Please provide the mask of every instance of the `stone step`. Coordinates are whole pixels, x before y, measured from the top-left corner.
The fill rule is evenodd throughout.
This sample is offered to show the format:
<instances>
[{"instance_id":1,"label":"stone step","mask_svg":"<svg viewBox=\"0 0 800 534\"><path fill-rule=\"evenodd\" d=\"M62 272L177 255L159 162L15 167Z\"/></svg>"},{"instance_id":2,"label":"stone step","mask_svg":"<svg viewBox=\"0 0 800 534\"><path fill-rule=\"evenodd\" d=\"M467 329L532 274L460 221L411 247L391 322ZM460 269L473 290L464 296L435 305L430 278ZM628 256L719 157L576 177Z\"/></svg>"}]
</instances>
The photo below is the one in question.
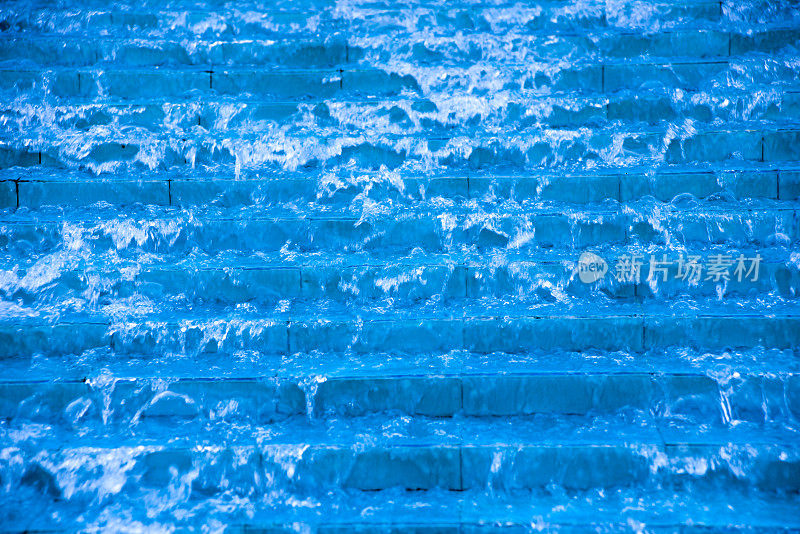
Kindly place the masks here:
<instances>
[{"instance_id":1,"label":"stone step","mask_svg":"<svg viewBox=\"0 0 800 534\"><path fill-rule=\"evenodd\" d=\"M242 305L269 312L277 305L285 307L319 301L319 305L335 309L339 305L388 305L402 307L478 299L482 303L501 301L508 306L538 306L557 301L569 308L590 300L610 306L617 302L691 302L700 307L723 298L729 303L743 303L758 297L776 296L789 303L800 296L800 271L790 250L782 251L720 247L676 251L662 247L648 250L622 248L595 250L597 261L605 262L605 271L592 278L582 275L581 253L556 251L499 257L480 254L427 256L424 260L405 256L343 258L336 254L300 254L287 261L278 256L230 256L213 260L167 261L144 257L110 263L107 258L73 260L62 263L54 273L42 274L54 260L52 256L1 262L0 301L22 303L28 310L49 309L56 305L68 308L83 304L83 310L101 311L112 302L127 299L157 307L168 301L170 309L203 310ZM626 269L632 261L637 264L638 273Z\"/></svg>"},{"instance_id":2,"label":"stone step","mask_svg":"<svg viewBox=\"0 0 800 534\"><path fill-rule=\"evenodd\" d=\"M391 29L391 39L399 45L391 54L392 59L399 59L424 65L457 65L465 61L484 61L493 65L502 65L537 61L550 62L567 59L578 63L589 58L605 59L622 58L672 58L684 60L688 58L723 58L740 56L753 53L772 53L787 49L791 54L800 37L796 28L778 27L748 34L720 29L673 29L648 33L607 31L551 34L519 32L511 33L506 29L469 32L456 44L448 33L439 34L423 30ZM379 62L389 59L385 39L372 40L361 38L357 30L347 30L348 39L362 47L363 62Z\"/></svg>"},{"instance_id":3,"label":"stone step","mask_svg":"<svg viewBox=\"0 0 800 534\"><path fill-rule=\"evenodd\" d=\"M416 77L409 74L403 75L376 67L312 70L256 70L244 68L116 68L108 70L66 68L45 69L0 68L0 89L14 93L37 92L47 97L66 98L82 97L124 99L171 98L192 95L236 95L245 94L262 99L315 101L344 96L354 98L411 95L418 97L423 89L419 81L424 81L426 90L447 90L473 83L468 72L458 68L453 74L437 80L426 76L423 65ZM797 85L800 77L790 57L777 59L759 57L753 59L668 62L630 62L561 66L549 65L546 71L530 66L486 68L495 84L502 80L505 90L522 91L531 94L550 94L556 92L572 94L594 94L653 87L695 90L713 86L734 87L741 81L751 84Z\"/></svg>"},{"instance_id":4,"label":"stone step","mask_svg":"<svg viewBox=\"0 0 800 534\"><path fill-rule=\"evenodd\" d=\"M588 2L574 3L555 1L540 2L534 5L474 3L446 12L431 9L435 4L421 5L422 9L411 11L412 17L394 4L386 2L360 6L350 30L355 35L362 33L372 36L371 27L408 28L422 32L427 30L434 35L458 32L466 34L485 31L489 28L499 33L505 31L512 35L557 30L569 32L586 32L606 28L639 30L656 27L659 22L668 28L693 28L727 22L722 5L727 3L700 1L693 2L656 0L640 2L633 4L614 4L607 2ZM774 17L768 22L779 23L787 21ZM508 9L513 5L515 16L508 16Z\"/></svg>"},{"instance_id":5,"label":"stone step","mask_svg":"<svg viewBox=\"0 0 800 534\"><path fill-rule=\"evenodd\" d=\"M385 96L400 95L404 90L414 95L420 87L411 75L403 76L374 68L335 70L274 71L235 69L222 70L182 69L116 69L103 71L66 69L42 71L34 70L0 70L0 89L13 89L28 91L48 85L47 94L57 97L97 97L100 90L104 96L116 98L153 98L197 94L236 95L243 93L274 99L320 100L340 95L362 95Z\"/></svg>"},{"instance_id":6,"label":"stone step","mask_svg":"<svg viewBox=\"0 0 800 534\"><path fill-rule=\"evenodd\" d=\"M536 309L537 314L502 316L503 309L482 311L498 314L447 316L444 312L428 317L415 310L376 317L275 315L271 318L242 316L241 312L234 318L227 316L180 318L127 317L116 321L103 317L76 319L62 318L56 323L33 319L4 319L0 325L0 358L27 358L33 355L60 356L110 348L118 354L192 354L213 353L230 354L239 351L255 351L277 355L301 352L421 354L455 350L465 350L485 354L498 352L516 354L539 350L628 350L634 352L684 346L701 350L735 350L759 347L785 349L796 347L800 341L800 318L794 305L786 311L774 311L767 316L750 309L729 310L725 313L693 310L665 314L661 305L649 313L643 308L626 313L621 306L605 313L579 315L580 311L561 308L548 312L546 308Z\"/></svg>"},{"instance_id":7,"label":"stone step","mask_svg":"<svg viewBox=\"0 0 800 534\"><path fill-rule=\"evenodd\" d=\"M301 496L288 494L285 501L254 506L250 516L242 510L241 500L234 496L219 497L222 503L237 503L222 511L203 513L203 520L189 515L177 524L186 529L200 528L210 519L225 521L227 531L237 534L256 532L289 533L300 527L312 534L375 534L379 533L474 534L493 532L524 532L533 525L572 534L592 530L614 533L630 532L633 520L649 532L664 534L678 531L693 534L715 531L748 530L781 534L788 534L797 528L795 509L798 503L795 496L727 488L702 497L671 488L645 492L622 489L574 493L566 496L556 496L544 491L517 492L513 495L483 495L479 492L452 492L441 490L422 492L391 491L365 492L349 491L333 492L305 507L298 507L294 502L303 500ZM32 503L27 493L9 497L13 511L10 521L12 531L50 531L73 530L85 523L76 520L78 513L51 519L45 514L47 503ZM101 528L116 526L118 522L135 520L145 528L159 528L174 514L191 510L199 504L195 499L171 505L156 518L118 512L108 513L94 524ZM649 504L632 509L630 503L641 499ZM36 514L21 514L22 509L42 511ZM85 510L85 506L72 506L69 511ZM419 519L421 510L425 515L424 520ZM137 509L132 503L126 503L133 510Z\"/></svg>"},{"instance_id":8,"label":"stone step","mask_svg":"<svg viewBox=\"0 0 800 534\"><path fill-rule=\"evenodd\" d=\"M489 532L525 532L533 526L570 533L600 530L611 533L631 532L631 521L650 532L664 534L678 531L690 534L699 534L711 531L750 531L788 534L797 528L796 509L798 502L795 495L726 488L698 496L690 491L670 488L661 490L609 489L555 496L546 491L518 491L511 495L486 494L478 491L455 492L440 490L413 492L394 490L371 492L349 491L332 492L310 503L300 495L284 494L282 501L275 500L253 506L249 514L243 511L241 497L226 495L218 497L220 504L232 503L230 507L203 513L201 518L190 514L179 522L173 517L184 511L192 512L200 503L195 498L172 504L154 518L141 513L108 512L93 524L101 528L117 526L119 522L135 520L144 528L160 528L166 522L187 529L199 529L210 520L225 522L227 531L237 534L256 532L289 533L301 528L312 534L375 534L379 533L482 534ZM8 497L13 509L10 523L12 531L50 531L73 530L86 523L75 520L86 507L81 505L70 507L77 513L50 519L44 512L49 509L47 503L33 502L28 492ZM118 508L138 509L133 503L126 502ZM649 505L632 507L630 503L642 500ZM36 514L21 514L22 509L42 511ZM308 505L297 506L298 501Z\"/></svg>"},{"instance_id":9,"label":"stone step","mask_svg":"<svg viewBox=\"0 0 800 534\"><path fill-rule=\"evenodd\" d=\"M743 348L738 351L700 351L685 347L669 347L638 352L589 350L581 352L533 349L519 354L477 353L455 350L414 355L376 352L368 354L300 353L275 355L266 353L233 352L232 357L220 358L216 352L199 352L195 355L131 353L129 358L117 358L110 345L99 350L56 358L13 358L4 361L4 383L84 382L96 389L108 388L118 381L141 380L144 385L153 384L154 393L178 380L251 380L255 378L287 380L296 384L307 396L312 397L319 377L326 379L362 377L366 380L380 378L428 376L435 378L483 375L507 376L540 375L587 375L649 374L655 376L709 376L717 383L720 394L756 399L759 384L764 384L765 390L778 391L783 383L791 391L791 376L800 374L800 361L796 356L796 349ZM789 412L781 408L764 412L764 421L779 419ZM787 395L784 400L794 402L792 395ZM435 374L428 372L435 367L440 371ZM664 411L660 415L668 418L670 412ZM188 328L193 326L192 321L185 321ZM198 332L189 332L190 338Z\"/></svg>"},{"instance_id":10,"label":"stone step","mask_svg":"<svg viewBox=\"0 0 800 534\"><path fill-rule=\"evenodd\" d=\"M581 9L571 9L561 1L550 1L531 6L517 6L518 17L492 17L499 5L467 3L442 5L420 3L410 16L395 5L374 3L358 6L346 14L337 11L332 3L321 6L294 4L280 7L272 3L266 10L261 4L239 4L236 11L212 9L202 3L193 4L181 3L179 10L167 11L162 3L155 2L149 10L142 5L114 7L102 2L91 8L84 6L68 13L24 5L26 9L10 10L5 14L5 31L28 32L129 35L141 38L162 36L165 27L174 35L214 37L220 39L251 38L270 38L314 34L320 31L345 31L354 36L370 36L377 32L405 28L409 31L424 31L441 34L458 31L468 34L487 31L524 34L545 31L583 31L610 28L637 30L655 22L669 28L693 27L724 22L723 10L719 1L648 1L635 3L640 8L634 17L630 16L634 6L590 2L581 4ZM787 20L775 18L774 22L786 24Z\"/></svg>"},{"instance_id":11,"label":"stone step","mask_svg":"<svg viewBox=\"0 0 800 534\"><path fill-rule=\"evenodd\" d=\"M257 133L196 136L192 134L176 139L174 134L187 134L181 131L153 135L132 129L126 132L111 131L105 136L69 133L78 141L86 141L68 151L46 139L24 137L0 139L0 169L35 166L77 168L102 173L194 167L198 166L297 170L301 168L319 169L358 168L373 172L383 169L418 172L427 166L451 172L466 171L516 173L563 168L570 170L602 169L606 170L667 164L692 165L704 162L763 162L774 165L800 162L800 129L756 124L754 128L700 130L687 137L675 137L670 128L626 131L617 128L582 131L545 130L531 126L506 138L490 135L466 139L460 135L431 135L383 133L375 142L356 132L330 131L328 135L309 135L307 131L271 131L267 134ZM287 154L282 143L297 144L298 150Z\"/></svg>"},{"instance_id":12,"label":"stone step","mask_svg":"<svg viewBox=\"0 0 800 534\"><path fill-rule=\"evenodd\" d=\"M0 416L13 426L34 423L53 426L52 440L58 432L124 432L132 425L140 430L175 423L202 433L205 427L219 421L228 424L267 424L297 416L323 421L390 413L414 416L502 418L525 416L648 414L664 436L677 433L701 435L727 428L759 428L766 424L791 423L800 413L800 368L795 364L781 367L773 362L761 370L714 353L707 360L725 361L729 368L703 368L709 363L692 352L682 361L664 351L642 355L592 355L590 366L582 354L562 353L508 357L452 353L412 358L378 354L351 356L300 354L282 358L263 357L240 364L235 358L222 367L207 354L188 360L135 357L122 364L92 356L57 378L35 364L28 369L21 360L11 364L0 387ZM496 418L485 422L500 429L513 427ZM794 358L791 350L771 356L779 361ZM191 367L198 362L212 363L206 370ZM175 376L202 371L204 376ZM104 365L100 372L92 364ZM487 427L486 438L494 436ZM428 371L435 364L437 373Z\"/></svg>"},{"instance_id":13,"label":"stone step","mask_svg":"<svg viewBox=\"0 0 800 534\"><path fill-rule=\"evenodd\" d=\"M794 201L800 197L800 170L789 164L756 164L744 166L720 166L712 170L685 166L666 166L654 173L641 169L618 172L601 170L579 173L557 173L539 172L523 175L501 175L473 173L433 176L379 174L368 179L354 176L329 177L323 174L295 172L272 177L244 172L239 179L197 170L191 173L169 172L105 175L101 177L78 171L63 171L54 177L52 170L39 167L7 169L0 176L0 208L39 208L49 205L79 207L104 202L119 206L136 204L173 205L187 209L203 206L231 207L266 206L293 203L348 207L365 199L390 199L397 203L419 203L439 198L461 202L472 199L479 201L508 200L523 204L532 202L580 205L612 200L624 203L637 202L649 197L666 203L687 194L699 199L772 200Z\"/></svg>"},{"instance_id":14,"label":"stone step","mask_svg":"<svg viewBox=\"0 0 800 534\"><path fill-rule=\"evenodd\" d=\"M155 38L147 41L91 35L49 35L0 37L0 61L24 61L43 66L90 66L100 64L119 66L198 65L273 65L299 68L344 66L362 59L367 62L384 54L382 46L362 47L347 45L347 32L333 32L328 35L312 39L300 37L295 40L285 37L280 41L262 39L206 40L180 41ZM426 64L457 64L469 59L491 61L494 65L523 62L529 60L554 60L567 55L576 61L588 57L634 58L638 57L691 58L726 57L756 52L774 52L800 43L800 30L789 28L775 28L748 35L712 30L680 30L643 35L638 33L615 33L595 35L538 35L512 38L509 44L505 31L499 35L489 32L470 35L465 42L455 45L448 37L420 39L413 34L400 34L395 37L406 41L393 53L397 57ZM507 46L500 47L501 37Z\"/></svg>"},{"instance_id":15,"label":"stone step","mask_svg":"<svg viewBox=\"0 0 800 534\"><path fill-rule=\"evenodd\" d=\"M335 67L348 65L359 59L364 53L357 48L350 48L344 39L333 34L328 38L285 40L278 42L271 40L221 41L217 40L195 41L176 41L160 39L147 40L84 36L74 37L61 35L0 39L0 61L23 61L48 67L61 66L88 67L105 65L114 67L187 66L279 66L293 68Z\"/></svg>"},{"instance_id":16,"label":"stone step","mask_svg":"<svg viewBox=\"0 0 800 534\"><path fill-rule=\"evenodd\" d=\"M504 424L465 421L395 418L316 425L293 420L283 427L228 429L225 442L219 443L219 433L184 434L175 426L175 437L168 445L142 437L83 440L74 438L48 449L46 440L29 439L7 449L0 463L0 473L17 488L33 487L49 498L84 501L96 499L105 489L89 483L104 460L126 463L126 475L139 483L115 486L111 493L123 498L137 498L189 475L190 492L208 496L231 490L242 497L262 495L271 491L306 492L314 488L371 491L391 489L464 491L490 489L501 494L556 485L570 492L630 487L633 483L645 488L683 484L700 487L727 484L739 489L746 484L764 491L797 492L800 461L795 431L786 430L767 433L768 441L751 432L727 431L720 436L684 434L673 442L663 440L654 426L637 422L592 420L588 425L580 418L510 419ZM25 459L25 448L33 446L43 450L36 459ZM608 433L611 428L620 439L609 440ZM76 483L65 485L67 476Z\"/></svg>"},{"instance_id":17,"label":"stone step","mask_svg":"<svg viewBox=\"0 0 800 534\"><path fill-rule=\"evenodd\" d=\"M518 95L479 110L464 109L445 101L435 104L431 100L402 98L375 100L359 100L338 99L318 104L298 102L271 102L240 98L235 101L224 98L206 99L202 102L174 100L112 101L97 103L78 98L57 103L30 103L26 106L8 106L0 112L6 121L19 127L90 131L97 135L105 127L132 128L144 129L156 133L164 131L178 138L191 137L198 126L216 135L224 131L268 132L277 125L308 130L310 123L329 132L344 128L349 133L424 133L428 135L457 136L465 130L465 123L479 119L488 131L524 131L533 127L561 128L590 126L601 130L618 124L629 130L636 126L672 123L680 119L691 119L703 129L722 120L731 128L790 127L800 121L800 89L793 87L779 92L773 92L756 101L751 97L754 89L707 92L666 93L661 90L627 91L604 97L526 96Z\"/></svg>"},{"instance_id":18,"label":"stone step","mask_svg":"<svg viewBox=\"0 0 800 534\"><path fill-rule=\"evenodd\" d=\"M178 210L153 206L147 208L135 207L122 211L113 206L70 209L71 223L65 227L58 213L21 210L0 219L3 239L0 243L0 254L26 252L27 256L50 254L77 246L85 252L99 254L112 251L119 257L136 257L143 253L178 259L189 253L216 254L241 251L270 253L345 252L409 254L414 251L433 253L476 251L532 251L547 249L583 250L590 247L634 245L663 245L670 242L673 246L724 245L731 247L789 246L797 241L800 234L795 202L767 205L753 205L748 208L696 203L665 206L654 204L621 209L595 208L557 211L549 208L523 208L477 216L464 209L434 211L437 207L424 204L365 217L363 212L332 214L323 210L298 214L288 210L240 209ZM144 209L148 219L140 219Z\"/></svg>"}]
</instances>

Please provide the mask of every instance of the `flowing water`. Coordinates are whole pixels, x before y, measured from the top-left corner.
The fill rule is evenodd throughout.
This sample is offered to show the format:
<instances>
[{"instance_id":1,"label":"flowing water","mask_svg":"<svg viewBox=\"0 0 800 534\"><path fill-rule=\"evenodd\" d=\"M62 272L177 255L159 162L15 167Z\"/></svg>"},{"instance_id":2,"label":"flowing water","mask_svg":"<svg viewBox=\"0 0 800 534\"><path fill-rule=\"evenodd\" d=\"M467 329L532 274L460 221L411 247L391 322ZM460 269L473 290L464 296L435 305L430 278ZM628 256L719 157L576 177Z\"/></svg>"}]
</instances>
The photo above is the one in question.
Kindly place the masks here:
<instances>
[{"instance_id":1,"label":"flowing water","mask_svg":"<svg viewBox=\"0 0 800 534\"><path fill-rule=\"evenodd\" d=\"M6 0L0 11L0 531L484 532L489 531L798 531L800 524L800 9L794 1L616 0L484 1L278 0L270 2L204 0L83 1Z\"/></svg>"}]
</instances>

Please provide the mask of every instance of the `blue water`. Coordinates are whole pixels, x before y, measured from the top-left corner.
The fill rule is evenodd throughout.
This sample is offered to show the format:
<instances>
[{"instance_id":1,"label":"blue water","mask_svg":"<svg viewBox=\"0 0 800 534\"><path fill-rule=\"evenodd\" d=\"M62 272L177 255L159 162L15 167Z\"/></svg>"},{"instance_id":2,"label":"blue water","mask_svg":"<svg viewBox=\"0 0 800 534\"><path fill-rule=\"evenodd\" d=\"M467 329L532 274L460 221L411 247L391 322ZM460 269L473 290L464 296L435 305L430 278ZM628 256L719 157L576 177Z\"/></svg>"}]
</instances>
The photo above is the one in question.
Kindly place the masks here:
<instances>
[{"instance_id":1,"label":"blue water","mask_svg":"<svg viewBox=\"0 0 800 534\"><path fill-rule=\"evenodd\" d=\"M665 532L800 532L800 9L794 1L588 0L446 2L146 0L136 2L7 0L0 7L0 531L448 532L529 531ZM692 257L706 269L695 279L682 271ZM641 262L641 272L624 277L625 259ZM711 264L728 259L725 276L712 276Z\"/></svg>"}]
</instances>

